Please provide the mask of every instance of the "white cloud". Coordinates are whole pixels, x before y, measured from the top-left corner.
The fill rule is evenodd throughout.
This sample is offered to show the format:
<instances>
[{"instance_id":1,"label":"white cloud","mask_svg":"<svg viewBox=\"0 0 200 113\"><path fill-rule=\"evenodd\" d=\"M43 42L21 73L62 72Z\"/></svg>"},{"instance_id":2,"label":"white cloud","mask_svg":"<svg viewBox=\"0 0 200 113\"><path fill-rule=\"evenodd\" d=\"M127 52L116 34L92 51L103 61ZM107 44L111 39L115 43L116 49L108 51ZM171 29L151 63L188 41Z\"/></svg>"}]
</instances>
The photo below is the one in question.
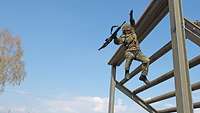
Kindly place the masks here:
<instances>
[{"instance_id":1,"label":"white cloud","mask_svg":"<svg viewBox=\"0 0 200 113\"><path fill-rule=\"evenodd\" d=\"M109 110L107 109L108 105L108 98L98 97L93 97L87 96L89 97L74 97L73 99L69 100L50 100L46 103L50 109L50 111L59 112L76 113L105 113ZM126 105L123 104L122 100L118 99L116 102L115 107L115 113L127 112L126 111L128 110Z\"/></svg>"},{"instance_id":2,"label":"white cloud","mask_svg":"<svg viewBox=\"0 0 200 113\"><path fill-rule=\"evenodd\" d=\"M15 113L27 113L27 111L26 107L22 106L18 106L12 107L14 106L7 108L9 107L1 106L0 107L0 113L6 113L10 111L10 112Z\"/></svg>"},{"instance_id":3,"label":"white cloud","mask_svg":"<svg viewBox=\"0 0 200 113\"><path fill-rule=\"evenodd\" d=\"M60 97L60 96L52 98L47 96L41 96L35 95L30 92L22 91L14 90L16 91L6 91L9 92L14 93L20 95L24 97L28 97L30 98L26 98L26 104L21 105L21 108L19 104L14 104L14 106L11 105L6 107L8 108L2 107L0 104L0 113L3 113L8 112L9 109L12 108L12 112L17 113L28 113L26 112L35 113L107 113L108 111L108 98L106 97L85 96L82 96L72 97L68 99L63 99L63 95L61 100ZM121 112L131 113L135 112L142 113L147 113L143 109L135 104L130 106L130 105L125 104L122 100L122 99L117 98L115 101L115 113L123 113Z\"/></svg>"},{"instance_id":4,"label":"white cloud","mask_svg":"<svg viewBox=\"0 0 200 113\"><path fill-rule=\"evenodd\" d=\"M194 113L200 113L200 109L196 109L195 108Z\"/></svg>"},{"instance_id":5,"label":"white cloud","mask_svg":"<svg viewBox=\"0 0 200 113\"><path fill-rule=\"evenodd\" d=\"M13 108L13 112L17 112L24 113L26 112L26 108L24 107L15 107L17 108Z\"/></svg>"},{"instance_id":6,"label":"white cloud","mask_svg":"<svg viewBox=\"0 0 200 113\"><path fill-rule=\"evenodd\" d=\"M3 106L0 106L0 112L3 112L5 109Z\"/></svg>"},{"instance_id":7,"label":"white cloud","mask_svg":"<svg viewBox=\"0 0 200 113\"><path fill-rule=\"evenodd\" d=\"M83 96L72 97L69 99L64 99L52 98L45 96L37 96L29 92L23 91L11 91L13 92L20 95L30 97L27 101L32 102L28 105L29 104L21 105L17 105L19 104L8 106L4 106L0 105L0 113L7 113L10 108L11 108L12 113L26 113L30 111L30 113L77 113L107 113L108 111L108 98L106 97L85 96ZM121 98L120 100L119 98L115 100L115 113L123 113L121 112L127 113L131 113L135 112L140 113L147 113L147 111L146 111L138 105L133 102L135 104L129 105L131 104L125 104L125 103ZM154 103L154 106L157 106L160 108L172 107L174 105L170 104L162 104L158 103L155 105ZM196 109L198 110L194 110L194 113L200 113L200 109Z\"/></svg>"}]
</instances>

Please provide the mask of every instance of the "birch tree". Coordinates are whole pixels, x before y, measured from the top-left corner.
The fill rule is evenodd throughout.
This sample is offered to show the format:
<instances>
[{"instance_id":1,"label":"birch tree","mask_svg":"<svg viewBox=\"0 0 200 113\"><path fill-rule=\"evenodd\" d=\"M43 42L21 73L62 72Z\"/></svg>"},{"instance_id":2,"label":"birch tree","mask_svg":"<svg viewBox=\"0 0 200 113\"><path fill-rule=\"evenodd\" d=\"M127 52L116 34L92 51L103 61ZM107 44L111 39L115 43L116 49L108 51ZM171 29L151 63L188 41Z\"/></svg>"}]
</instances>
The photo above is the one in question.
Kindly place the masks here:
<instances>
[{"instance_id":1,"label":"birch tree","mask_svg":"<svg viewBox=\"0 0 200 113\"><path fill-rule=\"evenodd\" d=\"M13 85L20 85L21 81L24 80L25 74L24 64L22 56L23 56L23 52L21 46L21 42L19 37L13 37L8 31L0 29L0 89L2 92L6 85L10 84Z\"/></svg>"}]
</instances>

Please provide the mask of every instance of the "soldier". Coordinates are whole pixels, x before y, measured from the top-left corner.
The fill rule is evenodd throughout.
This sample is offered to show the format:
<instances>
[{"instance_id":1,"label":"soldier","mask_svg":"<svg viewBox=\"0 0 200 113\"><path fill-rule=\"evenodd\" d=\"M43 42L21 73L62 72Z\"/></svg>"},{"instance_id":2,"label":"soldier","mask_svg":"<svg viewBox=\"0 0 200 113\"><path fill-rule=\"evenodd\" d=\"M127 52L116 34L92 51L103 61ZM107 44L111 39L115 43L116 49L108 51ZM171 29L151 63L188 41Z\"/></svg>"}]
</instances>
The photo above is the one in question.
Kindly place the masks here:
<instances>
[{"instance_id":1,"label":"soldier","mask_svg":"<svg viewBox=\"0 0 200 113\"><path fill-rule=\"evenodd\" d=\"M141 75L139 79L140 80L147 84L149 83L149 82L146 76L147 76L148 72L149 63L150 59L148 57L144 56L140 49L138 39L137 41L137 36L135 32L135 20L133 18L133 12L132 9L129 15L130 15L130 24L126 23L126 24L122 26L122 34L118 39L117 35L114 39L114 43L118 45L121 44L122 44L126 47L125 54L125 76L128 80L130 76L129 72L131 64L133 60L141 61L142 63L142 71Z\"/></svg>"}]
</instances>

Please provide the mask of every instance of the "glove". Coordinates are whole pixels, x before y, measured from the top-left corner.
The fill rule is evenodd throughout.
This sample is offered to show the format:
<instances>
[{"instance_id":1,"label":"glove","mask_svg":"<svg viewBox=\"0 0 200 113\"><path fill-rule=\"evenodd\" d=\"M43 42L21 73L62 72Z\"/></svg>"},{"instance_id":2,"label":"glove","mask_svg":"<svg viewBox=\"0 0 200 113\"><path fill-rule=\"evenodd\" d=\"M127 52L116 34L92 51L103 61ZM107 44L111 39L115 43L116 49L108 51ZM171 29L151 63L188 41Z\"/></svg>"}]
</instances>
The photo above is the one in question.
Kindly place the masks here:
<instances>
[{"instance_id":1,"label":"glove","mask_svg":"<svg viewBox=\"0 0 200 113\"><path fill-rule=\"evenodd\" d=\"M133 10L131 10L129 14L131 18L133 15Z\"/></svg>"}]
</instances>

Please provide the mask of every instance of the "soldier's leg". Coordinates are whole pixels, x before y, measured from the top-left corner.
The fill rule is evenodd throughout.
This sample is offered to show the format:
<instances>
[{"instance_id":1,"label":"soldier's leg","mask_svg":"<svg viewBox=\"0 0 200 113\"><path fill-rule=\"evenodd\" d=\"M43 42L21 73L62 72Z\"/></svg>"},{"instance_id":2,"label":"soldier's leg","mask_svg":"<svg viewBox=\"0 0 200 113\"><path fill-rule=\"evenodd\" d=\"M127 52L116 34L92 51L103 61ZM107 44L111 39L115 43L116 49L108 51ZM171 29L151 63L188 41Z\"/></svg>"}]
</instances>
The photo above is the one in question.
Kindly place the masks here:
<instances>
[{"instance_id":1,"label":"soldier's leg","mask_svg":"<svg viewBox=\"0 0 200 113\"><path fill-rule=\"evenodd\" d=\"M148 80L146 76L148 75L148 72L150 59L144 55L143 54L140 50L136 56L136 60L138 60L142 62L142 74L141 72L140 80L145 81L143 82L148 83Z\"/></svg>"},{"instance_id":2,"label":"soldier's leg","mask_svg":"<svg viewBox=\"0 0 200 113\"><path fill-rule=\"evenodd\" d=\"M130 67L134 57L134 54L130 52L126 52L125 55L125 61L126 59L125 64L125 76L128 80L129 78L129 73Z\"/></svg>"}]
</instances>

